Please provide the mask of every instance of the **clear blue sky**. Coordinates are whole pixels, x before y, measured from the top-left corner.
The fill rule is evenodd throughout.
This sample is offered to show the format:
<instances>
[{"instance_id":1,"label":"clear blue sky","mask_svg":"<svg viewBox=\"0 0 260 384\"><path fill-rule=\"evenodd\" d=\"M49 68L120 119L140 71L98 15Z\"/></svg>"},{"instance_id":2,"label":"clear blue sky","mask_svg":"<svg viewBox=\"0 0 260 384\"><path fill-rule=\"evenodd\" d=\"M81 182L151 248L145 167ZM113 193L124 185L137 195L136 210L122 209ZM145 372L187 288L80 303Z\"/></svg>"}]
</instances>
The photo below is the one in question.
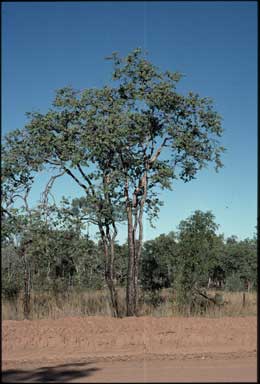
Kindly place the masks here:
<instances>
[{"instance_id":1,"label":"clear blue sky","mask_svg":"<svg viewBox=\"0 0 260 384\"><path fill-rule=\"evenodd\" d=\"M110 79L111 67L103 58L115 50L124 55L136 47L143 47L148 50L150 60L163 69L178 70L186 75L180 86L181 93L191 90L214 99L216 108L223 117L224 136L223 144L228 149L223 158L225 167L217 174L210 168L201 172L196 180L189 183L176 182L173 186L173 192L163 192L161 196L165 202L154 230L146 222L144 228L145 240L175 229L180 220L185 219L196 209L211 210L220 226L219 232L226 236L235 235L242 239L254 235L257 213L256 198L257 192L257 3L248 1L242 2L164 2L160 1L154 2L79 2L66 2L11 2L2 4L2 134L14 129L23 127L26 121L25 112L34 110L47 111L54 97L54 90L67 85L80 89L103 86ZM64 194L72 196L80 194L78 189L68 178L56 183L54 190L58 197ZM33 191L32 201L38 200L40 191L47 176L42 175ZM119 241L126 239L126 227L120 232Z\"/></svg>"}]
</instances>

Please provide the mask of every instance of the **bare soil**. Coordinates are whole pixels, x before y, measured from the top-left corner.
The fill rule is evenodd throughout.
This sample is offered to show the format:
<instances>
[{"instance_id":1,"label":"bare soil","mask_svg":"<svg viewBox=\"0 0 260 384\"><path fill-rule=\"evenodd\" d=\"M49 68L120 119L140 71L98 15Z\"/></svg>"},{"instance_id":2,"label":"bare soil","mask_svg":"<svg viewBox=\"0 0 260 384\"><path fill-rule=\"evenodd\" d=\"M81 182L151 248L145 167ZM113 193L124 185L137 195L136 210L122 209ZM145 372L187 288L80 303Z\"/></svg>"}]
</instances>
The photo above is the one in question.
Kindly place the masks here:
<instances>
[{"instance_id":1,"label":"bare soil","mask_svg":"<svg viewBox=\"0 0 260 384\"><path fill-rule=\"evenodd\" d=\"M7 320L2 322L2 378L4 382L161 382L209 382L256 381L256 336L257 322L256 317L185 318L177 317L167 317L163 318L145 317L116 319L108 317L98 317L74 317L52 320L15 321Z\"/></svg>"}]
</instances>

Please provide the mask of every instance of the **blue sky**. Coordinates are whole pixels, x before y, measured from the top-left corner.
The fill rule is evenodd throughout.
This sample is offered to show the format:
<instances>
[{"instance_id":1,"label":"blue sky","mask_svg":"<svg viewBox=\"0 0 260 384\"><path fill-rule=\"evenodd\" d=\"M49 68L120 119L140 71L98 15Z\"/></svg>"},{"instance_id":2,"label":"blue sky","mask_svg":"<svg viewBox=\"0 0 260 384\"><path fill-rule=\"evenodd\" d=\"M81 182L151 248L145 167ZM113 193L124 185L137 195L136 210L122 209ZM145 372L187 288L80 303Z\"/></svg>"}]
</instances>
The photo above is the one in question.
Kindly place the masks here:
<instances>
[{"instance_id":1,"label":"blue sky","mask_svg":"<svg viewBox=\"0 0 260 384\"><path fill-rule=\"evenodd\" d=\"M162 192L161 197L164 201L155 229L150 228L148 221L144 226L144 240L175 230L180 220L187 218L195 209L212 210L220 227L219 232L227 236L236 235L241 239L252 236L255 232L257 212L257 60L257 3L252 1L238 2L165 2L161 1L151 2L79 2L10 2L2 4L2 135L11 130L23 127L26 122L25 112L35 110L46 112L51 105L55 89L68 85L78 89L102 86L110 81L111 64L103 58L117 50L122 56L138 46L148 50L150 60L162 69L176 70L186 74L178 89L182 92L193 90L204 96L213 97L217 111L223 116L223 127L225 131L222 142L228 150L223 157L224 166L217 175L211 167L199 173L197 179L189 183L174 182L172 192ZM80 196L80 190L66 177L55 184L54 191L58 197L63 195ZM42 175L33 189L32 201L36 201L48 175ZM119 240L124 241L126 237L126 226L119 233Z\"/></svg>"}]
</instances>

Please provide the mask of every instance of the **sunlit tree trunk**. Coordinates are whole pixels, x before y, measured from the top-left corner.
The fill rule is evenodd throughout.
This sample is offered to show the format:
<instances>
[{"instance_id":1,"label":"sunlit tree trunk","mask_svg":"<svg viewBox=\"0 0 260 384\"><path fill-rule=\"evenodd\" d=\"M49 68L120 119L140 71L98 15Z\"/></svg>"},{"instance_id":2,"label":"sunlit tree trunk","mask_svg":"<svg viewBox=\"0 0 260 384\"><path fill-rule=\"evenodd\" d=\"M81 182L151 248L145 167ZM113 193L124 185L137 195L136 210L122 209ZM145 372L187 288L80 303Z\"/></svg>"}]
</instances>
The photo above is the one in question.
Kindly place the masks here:
<instances>
[{"instance_id":1,"label":"sunlit tree trunk","mask_svg":"<svg viewBox=\"0 0 260 384\"><path fill-rule=\"evenodd\" d=\"M128 201L127 213L128 225L128 244L129 252L128 267L127 290L127 316L137 316L139 311L138 305L139 303L139 284L138 280L139 274L139 267L141 255L143 239L143 210L147 195L147 174L146 171L140 181L139 186L135 191L133 195L132 203ZM141 190L141 198L138 202L138 194ZM137 231L138 233L138 240L137 237Z\"/></svg>"},{"instance_id":2,"label":"sunlit tree trunk","mask_svg":"<svg viewBox=\"0 0 260 384\"><path fill-rule=\"evenodd\" d=\"M23 298L23 311L24 317L25 319L29 319L31 312L31 273L29 260L27 252L30 241L28 241L21 245L20 251L20 255L23 261L23 265L24 269L23 274L24 272L24 279Z\"/></svg>"},{"instance_id":3,"label":"sunlit tree trunk","mask_svg":"<svg viewBox=\"0 0 260 384\"><path fill-rule=\"evenodd\" d=\"M105 279L110 293L111 305L114 318L120 316L118 303L118 296L116 291L115 282L114 261L115 259L114 246L116 234L116 228L112 237L109 233L109 228L108 226L106 234L102 226L103 225L99 225L99 228L102 240L105 258Z\"/></svg>"},{"instance_id":4,"label":"sunlit tree trunk","mask_svg":"<svg viewBox=\"0 0 260 384\"><path fill-rule=\"evenodd\" d=\"M134 316L135 314L135 295L136 291L135 288L135 243L133 223L132 212L130 205L129 206L127 210L128 228L128 264L127 281L126 298L127 312L127 316Z\"/></svg>"}]
</instances>

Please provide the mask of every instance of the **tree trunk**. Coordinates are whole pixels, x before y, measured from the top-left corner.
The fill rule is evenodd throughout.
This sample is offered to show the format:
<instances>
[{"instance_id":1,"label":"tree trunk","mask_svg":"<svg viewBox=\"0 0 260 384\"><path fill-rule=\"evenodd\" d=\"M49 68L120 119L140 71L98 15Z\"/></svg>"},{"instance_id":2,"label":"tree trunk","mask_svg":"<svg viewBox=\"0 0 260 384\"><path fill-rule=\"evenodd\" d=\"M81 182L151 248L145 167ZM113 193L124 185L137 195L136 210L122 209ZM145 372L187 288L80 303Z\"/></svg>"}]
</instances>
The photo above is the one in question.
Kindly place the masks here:
<instances>
[{"instance_id":1,"label":"tree trunk","mask_svg":"<svg viewBox=\"0 0 260 384\"><path fill-rule=\"evenodd\" d=\"M134 307L135 314L137 317L139 308L138 309L139 299L139 279L138 281L139 275L139 265L141 256L143 239L143 216L142 207L140 210L138 222L139 230L139 239L134 242L135 246L134 259Z\"/></svg>"},{"instance_id":2,"label":"tree trunk","mask_svg":"<svg viewBox=\"0 0 260 384\"><path fill-rule=\"evenodd\" d=\"M26 255L24 255L24 289L23 302L23 306L24 318L28 320L30 316L31 308L31 288L30 269Z\"/></svg>"},{"instance_id":3,"label":"tree trunk","mask_svg":"<svg viewBox=\"0 0 260 384\"><path fill-rule=\"evenodd\" d=\"M31 240L27 240L20 246L19 255L21 257L23 264L24 281L23 298L23 311L24 317L25 319L29 319L30 314L31 310L31 274L29 261L27 256L27 252L29 244L33 241Z\"/></svg>"},{"instance_id":4,"label":"tree trunk","mask_svg":"<svg viewBox=\"0 0 260 384\"><path fill-rule=\"evenodd\" d=\"M115 287L115 283L114 262L114 240L110 238L110 246L108 250L107 260L106 271L106 280L110 293L111 302L112 306L113 314L114 317L120 317L118 302L118 297L117 292Z\"/></svg>"},{"instance_id":5,"label":"tree trunk","mask_svg":"<svg viewBox=\"0 0 260 384\"><path fill-rule=\"evenodd\" d=\"M126 297L127 305L127 316L138 316L139 291L138 286L139 267L139 263L141 255L143 236L143 210L147 195L147 173L146 171L140 180L138 188L136 188L134 193L132 202L129 201L128 189L128 185L126 183L125 192L127 207L128 233L128 247L129 251L128 264L127 287L127 293ZM138 195L141 190L142 197L139 204L138 199ZM138 242L136 238L137 227L139 230L139 237ZM134 215L134 225L133 222L133 212L132 208L136 209L135 210Z\"/></svg>"},{"instance_id":6,"label":"tree trunk","mask_svg":"<svg viewBox=\"0 0 260 384\"><path fill-rule=\"evenodd\" d=\"M114 277L114 238L111 238L107 232L107 236L100 224L99 228L101 236L104 249L105 261L105 275L106 283L108 287L110 294L111 303L113 315L115 317L119 317L118 297L117 294L115 286Z\"/></svg>"},{"instance_id":7,"label":"tree trunk","mask_svg":"<svg viewBox=\"0 0 260 384\"><path fill-rule=\"evenodd\" d=\"M243 292L242 299L242 307L245 308L246 302L246 297L245 292Z\"/></svg>"},{"instance_id":8,"label":"tree trunk","mask_svg":"<svg viewBox=\"0 0 260 384\"><path fill-rule=\"evenodd\" d=\"M109 289L111 302L112 306L113 317L121 317L119 312L118 303L118 298L117 294L113 280L109 277L106 277L106 282Z\"/></svg>"},{"instance_id":9,"label":"tree trunk","mask_svg":"<svg viewBox=\"0 0 260 384\"><path fill-rule=\"evenodd\" d=\"M132 210L130 206L129 205L127 209L128 229L128 249L129 253L128 258L128 266L127 281L126 298L127 312L127 316L135 316L135 296L136 292L135 287L135 278L134 280L135 272L135 243L133 223L132 216Z\"/></svg>"},{"instance_id":10,"label":"tree trunk","mask_svg":"<svg viewBox=\"0 0 260 384\"><path fill-rule=\"evenodd\" d=\"M139 213L137 216L137 224L139 232L139 238L137 242L135 238L134 241L135 248L134 257L134 310L136 317L138 314L139 307L138 309L139 301L139 285L138 281L139 273L139 264L141 256L143 240L143 216L144 206L147 196L147 186L148 182L147 177L147 172L145 172L143 176L141 181L141 185L143 189L143 194L140 203L139 209ZM136 236L136 230L132 233Z\"/></svg>"}]
</instances>

